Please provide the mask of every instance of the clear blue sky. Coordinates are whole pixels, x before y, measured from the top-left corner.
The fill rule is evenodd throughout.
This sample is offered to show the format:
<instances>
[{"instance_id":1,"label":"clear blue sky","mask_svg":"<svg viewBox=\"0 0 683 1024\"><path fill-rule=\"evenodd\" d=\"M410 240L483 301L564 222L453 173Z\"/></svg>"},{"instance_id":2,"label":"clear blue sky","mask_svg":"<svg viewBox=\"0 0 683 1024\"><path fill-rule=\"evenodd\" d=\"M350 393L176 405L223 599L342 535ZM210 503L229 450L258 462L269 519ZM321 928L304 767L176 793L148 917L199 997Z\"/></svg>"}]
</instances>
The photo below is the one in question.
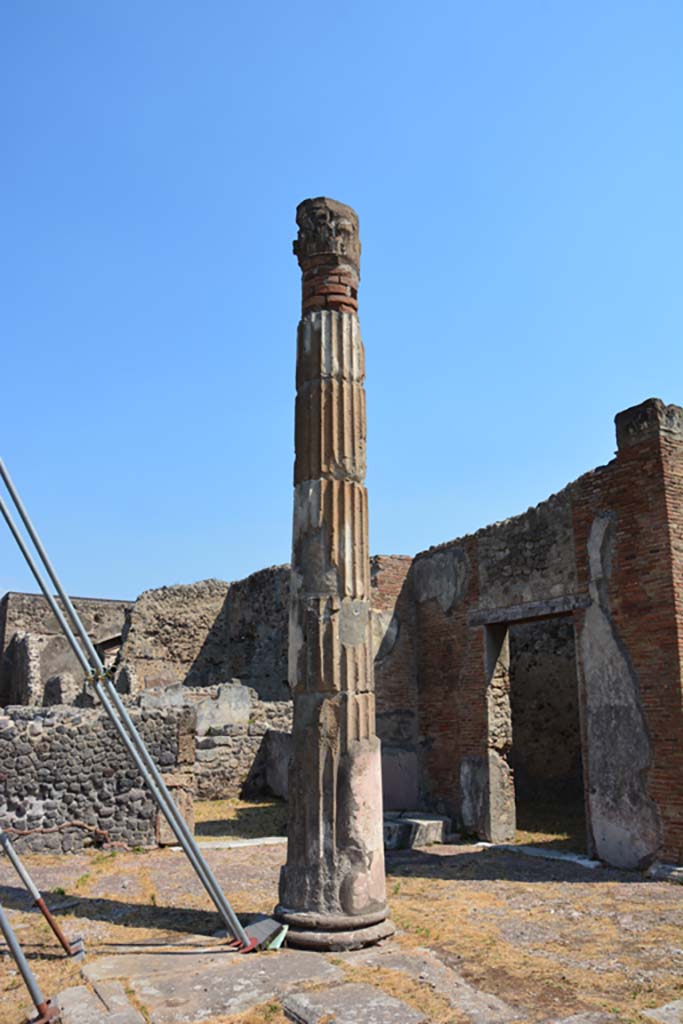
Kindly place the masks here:
<instances>
[{"instance_id":1,"label":"clear blue sky","mask_svg":"<svg viewBox=\"0 0 683 1024\"><path fill-rule=\"evenodd\" d=\"M0 13L2 123L1 202L2 451L70 592L131 598L145 588L215 576L231 580L290 557L295 332L299 309L299 271L291 251L296 203L307 196L328 195L357 208L364 251L359 309L368 361L369 475L372 551L411 553L526 509L614 453L613 414L652 395L683 404L683 69L683 8L679 2L430 2L233 2L229 0L5 0ZM35 589L3 527L0 537L0 589Z\"/></svg>"}]
</instances>

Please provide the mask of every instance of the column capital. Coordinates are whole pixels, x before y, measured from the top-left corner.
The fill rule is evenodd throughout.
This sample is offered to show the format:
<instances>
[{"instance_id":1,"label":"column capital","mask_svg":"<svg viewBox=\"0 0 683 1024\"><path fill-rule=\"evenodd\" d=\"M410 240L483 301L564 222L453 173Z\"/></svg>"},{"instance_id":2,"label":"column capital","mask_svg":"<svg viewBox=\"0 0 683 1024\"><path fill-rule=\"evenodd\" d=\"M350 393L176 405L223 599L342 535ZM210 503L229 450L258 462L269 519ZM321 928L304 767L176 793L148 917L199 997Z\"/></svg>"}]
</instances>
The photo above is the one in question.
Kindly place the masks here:
<instances>
[{"instance_id":1,"label":"column capital","mask_svg":"<svg viewBox=\"0 0 683 1024\"><path fill-rule=\"evenodd\" d=\"M296 220L299 230L297 239L293 243L293 250L302 268L307 270L314 257L337 257L340 263L351 264L359 273L361 247L360 243L358 216L351 207L337 201L324 197L303 200L297 207Z\"/></svg>"}]
</instances>

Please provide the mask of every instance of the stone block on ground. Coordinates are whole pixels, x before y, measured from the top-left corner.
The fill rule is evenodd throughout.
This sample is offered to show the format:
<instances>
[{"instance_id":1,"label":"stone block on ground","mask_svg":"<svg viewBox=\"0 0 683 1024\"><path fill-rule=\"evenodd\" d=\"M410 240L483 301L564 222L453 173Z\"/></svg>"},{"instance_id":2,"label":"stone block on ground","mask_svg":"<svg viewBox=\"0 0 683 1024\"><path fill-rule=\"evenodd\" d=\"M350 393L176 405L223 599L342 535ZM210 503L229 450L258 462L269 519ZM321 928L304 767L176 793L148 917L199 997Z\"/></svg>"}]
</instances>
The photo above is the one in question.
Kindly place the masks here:
<instances>
[{"instance_id":1,"label":"stone block on ground","mask_svg":"<svg viewBox=\"0 0 683 1024\"><path fill-rule=\"evenodd\" d=\"M646 872L647 877L651 878L658 881L665 881L677 884L683 884L683 866L654 862Z\"/></svg>"},{"instance_id":2,"label":"stone block on ground","mask_svg":"<svg viewBox=\"0 0 683 1024\"><path fill-rule=\"evenodd\" d=\"M473 1024L506 1024L520 1018L520 1013L497 997L473 986L456 971L446 965L429 950L419 948L406 953L396 949L387 948L361 951L341 955L346 962L395 971L413 978L448 1000L453 1008L458 1011Z\"/></svg>"},{"instance_id":3,"label":"stone block on ground","mask_svg":"<svg viewBox=\"0 0 683 1024\"><path fill-rule=\"evenodd\" d=\"M86 986L75 986L58 994L56 1001L60 1011L61 1024L92 1024L97 1021L103 1024L145 1024L144 1018L130 1002L121 983L111 980L94 985L95 991L91 992Z\"/></svg>"},{"instance_id":4,"label":"stone block on ground","mask_svg":"<svg viewBox=\"0 0 683 1024\"><path fill-rule=\"evenodd\" d=\"M323 991L299 993L287 997L284 1002L285 1015L296 1024L322 1024L331 1020L336 1024L397 1024L421 1024L428 1019L420 1012L415 1010L402 1001L387 995L379 989L367 984L346 984Z\"/></svg>"},{"instance_id":5,"label":"stone block on ground","mask_svg":"<svg viewBox=\"0 0 683 1024\"><path fill-rule=\"evenodd\" d=\"M447 817L419 812L403 812L398 815L393 811L384 817L384 844L386 849L403 849L444 843L451 830L451 821Z\"/></svg>"},{"instance_id":6,"label":"stone block on ground","mask_svg":"<svg viewBox=\"0 0 683 1024\"><path fill-rule=\"evenodd\" d=\"M617 1024L617 1019L615 1016L599 1012L587 1011L554 1021L548 1023L551 1024Z\"/></svg>"},{"instance_id":7,"label":"stone block on ground","mask_svg":"<svg viewBox=\"0 0 683 1024\"><path fill-rule=\"evenodd\" d=\"M122 978L149 1011L151 1021L166 1024L191 1024L215 1016L242 1013L261 1003L280 998L297 988L308 984L329 985L341 980L341 970L314 953L283 950L275 954L252 954L245 956L220 948L210 952L160 952L104 957L84 966L83 972L88 981L97 986L104 980Z\"/></svg>"},{"instance_id":8,"label":"stone block on ground","mask_svg":"<svg viewBox=\"0 0 683 1024\"><path fill-rule=\"evenodd\" d=\"M640 1011L643 1016L659 1024L683 1024L683 1000L678 1000L650 1010L644 1010Z\"/></svg>"}]
</instances>

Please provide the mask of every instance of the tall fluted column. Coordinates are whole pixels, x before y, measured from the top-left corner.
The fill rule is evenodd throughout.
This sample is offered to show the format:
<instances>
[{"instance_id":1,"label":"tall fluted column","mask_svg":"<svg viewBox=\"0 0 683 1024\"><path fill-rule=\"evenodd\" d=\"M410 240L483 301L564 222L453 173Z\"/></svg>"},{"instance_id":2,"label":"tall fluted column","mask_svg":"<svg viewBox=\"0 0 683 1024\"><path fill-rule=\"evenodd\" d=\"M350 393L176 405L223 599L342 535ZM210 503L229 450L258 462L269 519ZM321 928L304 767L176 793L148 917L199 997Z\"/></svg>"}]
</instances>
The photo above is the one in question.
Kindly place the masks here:
<instances>
[{"instance_id":1,"label":"tall fluted column","mask_svg":"<svg viewBox=\"0 0 683 1024\"><path fill-rule=\"evenodd\" d=\"M303 275L302 317L298 331L293 540L289 640L289 676L294 699L293 754L289 783L289 825L287 861L281 872L278 917L290 925L289 943L310 948L345 949L373 943L393 932L386 905L383 843L380 748L375 732L374 678L370 637L368 523L365 465L366 427L363 346L356 312L360 256L357 215L351 208L324 197L304 201L297 209L298 237L293 246Z\"/></svg>"}]
</instances>

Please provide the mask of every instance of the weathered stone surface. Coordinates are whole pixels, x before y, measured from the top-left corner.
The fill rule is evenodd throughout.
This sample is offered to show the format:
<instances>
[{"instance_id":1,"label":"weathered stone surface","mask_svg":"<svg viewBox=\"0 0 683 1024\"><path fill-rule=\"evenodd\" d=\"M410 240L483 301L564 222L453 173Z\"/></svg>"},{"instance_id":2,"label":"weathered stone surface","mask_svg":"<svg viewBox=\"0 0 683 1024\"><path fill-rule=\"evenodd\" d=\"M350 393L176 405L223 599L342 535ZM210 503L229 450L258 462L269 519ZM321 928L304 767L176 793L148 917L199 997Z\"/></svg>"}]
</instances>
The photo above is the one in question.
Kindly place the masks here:
<instances>
[{"instance_id":1,"label":"weathered stone surface","mask_svg":"<svg viewBox=\"0 0 683 1024\"><path fill-rule=\"evenodd\" d=\"M55 1001L61 1012L63 1024L90 1024L94 1020L98 1020L102 1016L104 1008L100 999L85 986L74 986L57 994Z\"/></svg>"},{"instance_id":2,"label":"weathered stone surface","mask_svg":"<svg viewBox=\"0 0 683 1024\"><path fill-rule=\"evenodd\" d=\"M480 609L502 607L573 594L577 591L576 561L574 551L571 502L566 489L511 520L488 527L478 533L478 556L480 583Z\"/></svg>"},{"instance_id":3,"label":"weathered stone surface","mask_svg":"<svg viewBox=\"0 0 683 1024\"><path fill-rule=\"evenodd\" d=\"M683 1024L683 1000L677 1000L653 1009L640 1011L644 1017L661 1024Z\"/></svg>"},{"instance_id":4,"label":"weathered stone surface","mask_svg":"<svg viewBox=\"0 0 683 1024\"><path fill-rule=\"evenodd\" d=\"M409 954L393 949L379 949L348 954L344 958L350 965L360 964L395 971L416 979L447 999L453 1008L459 1011L473 1024L505 1024L522 1016L519 1012L497 997L474 987L456 971L446 965L431 951L424 949L411 950Z\"/></svg>"},{"instance_id":5,"label":"weathered stone surface","mask_svg":"<svg viewBox=\"0 0 683 1024\"><path fill-rule=\"evenodd\" d=\"M186 769L183 771L164 774L164 781L181 815L187 824L192 834L194 833L195 820L194 807L194 771ZM178 841L174 832L161 812L157 810L156 825L156 841L159 846L175 845Z\"/></svg>"},{"instance_id":6,"label":"weathered stone surface","mask_svg":"<svg viewBox=\"0 0 683 1024\"><path fill-rule=\"evenodd\" d=\"M154 845L156 838L157 808L117 734L102 710L61 707L10 707L0 735L0 825L9 832L19 852L72 852L92 843L119 842L132 846ZM188 708L141 709L131 708L131 715L161 772L171 772L184 791L187 814L192 815L191 799L193 755L188 765L184 748L193 746L194 715Z\"/></svg>"},{"instance_id":7,"label":"weathered stone surface","mask_svg":"<svg viewBox=\"0 0 683 1024\"><path fill-rule=\"evenodd\" d=\"M295 488L289 643L289 679L294 696L293 753L289 783L290 818L287 861L281 872L279 917L290 925L289 943L330 949L375 940L387 934L381 807L380 743L376 737L372 645L370 626L370 566L368 546L367 494L364 485L366 433L362 343L354 312L359 253L356 216L350 209L323 198L302 203L296 211L300 232L295 248L303 273L303 315L299 333L297 385Z\"/></svg>"},{"instance_id":8,"label":"weathered stone surface","mask_svg":"<svg viewBox=\"0 0 683 1024\"><path fill-rule=\"evenodd\" d=\"M61 1012L60 1019L62 1024L91 1024L96 1021L106 1024L145 1024L144 1018L135 1008L127 997L123 985L117 981L111 980L94 985L94 991L90 991L86 986L74 986L59 993L55 1001Z\"/></svg>"},{"instance_id":9,"label":"weathered stone surface","mask_svg":"<svg viewBox=\"0 0 683 1024\"><path fill-rule=\"evenodd\" d=\"M454 546L442 552L437 552L430 558L416 563L414 574L414 589L416 601L420 603L430 600L436 600L444 613L448 612L456 601L462 600L466 590L469 571L468 559L464 548Z\"/></svg>"},{"instance_id":10,"label":"weathered stone surface","mask_svg":"<svg viewBox=\"0 0 683 1024\"><path fill-rule=\"evenodd\" d=\"M107 979L124 978L147 1009L153 1024L195 1024L214 1015L241 1013L259 1004L282 996L300 986L311 983L331 984L342 979L341 970L314 953L283 950L274 955L254 954L243 956L224 950L208 953L140 953L100 958L84 966L84 974L91 983L98 984Z\"/></svg>"},{"instance_id":11,"label":"weathered stone surface","mask_svg":"<svg viewBox=\"0 0 683 1024\"><path fill-rule=\"evenodd\" d=\"M326 197L318 197L305 200L297 206L296 219L299 229L298 236L293 245L293 250L300 264L312 257L335 257L338 263L348 263L358 269L360 261L360 245L357 214L351 207Z\"/></svg>"},{"instance_id":12,"label":"weathered stone surface","mask_svg":"<svg viewBox=\"0 0 683 1024\"><path fill-rule=\"evenodd\" d=\"M287 682L287 629L289 582L289 567L266 568L236 583L214 580L147 591L140 595L130 610L117 666L117 681L120 688L134 692L152 687L183 685L193 687L223 684L234 678L255 689L263 700L281 700L289 697Z\"/></svg>"},{"instance_id":13,"label":"weathered stone surface","mask_svg":"<svg viewBox=\"0 0 683 1024\"><path fill-rule=\"evenodd\" d=\"M580 670L585 681L587 746L588 796L592 831L597 855L611 864L625 868L645 867L654 859L661 845L662 833L658 810L647 791L647 773L652 761L652 751L641 703L639 683L632 663L613 625L607 595L607 582L610 576L614 535L614 520L612 516L597 516L592 525L588 542L591 604L585 613L579 641Z\"/></svg>"},{"instance_id":14,"label":"weathered stone surface","mask_svg":"<svg viewBox=\"0 0 683 1024\"><path fill-rule=\"evenodd\" d=\"M375 987L364 984L349 984L335 987L326 992L301 993L285 998L284 1007L286 1016L297 1024L323 1024L328 1021L333 1021L337 1024L398 1024L422 1024L427 1018L404 1002L387 995Z\"/></svg>"},{"instance_id":15,"label":"weathered stone surface","mask_svg":"<svg viewBox=\"0 0 683 1024\"><path fill-rule=\"evenodd\" d=\"M398 815L385 815L384 822L384 840L385 848L394 850L424 846L446 842L446 836L451 832L451 820L443 816L425 814L420 812L404 812Z\"/></svg>"},{"instance_id":16,"label":"weathered stone surface","mask_svg":"<svg viewBox=\"0 0 683 1024\"><path fill-rule=\"evenodd\" d=\"M94 984L94 990L109 1015L106 1019L109 1024L145 1024L143 1016L132 1005L126 994L123 984L119 981L107 980Z\"/></svg>"},{"instance_id":17,"label":"weathered stone surface","mask_svg":"<svg viewBox=\"0 0 683 1024\"><path fill-rule=\"evenodd\" d=\"M197 704L196 708L197 720L197 736L204 736L212 729L220 729L225 726L236 725L245 725L249 723L252 704L252 695L248 688L240 686L240 680L234 680L229 684L225 684L218 687L217 699L210 698Z\"/></svg>"},{"instance_id":18,"label":"weathered stone surface","mask_svg":"<svg viewBox=\"0 0 683 1024\"><path fill-rule=\"evenodd\" d=\"M675 405L667 405L660 399L654 398L622 411L615 416L615 425L619 450L640 444L645 440L666 435L677 441L683 441L683 409Z\"/></svg>"},{"instance_id":19,"label":"weathered stone surface","mask_svg":"<svg viewBox=\"0 0 683 1024\"><path fill-rule=\"evenodd\" d=\"M47 695L47 703L72 703L82 691L83 673L43 595L10 592L0 600L0 705L17 704L43 704L48 680L54 680ZM75 597L73 603L88 633L95 644L120 636L130 602ZM26 645L30 646L30 664L26 659L27 654ZM24 649L14 640L22 636Z\"/></svg>"},{"instance_id":20,"label":"weathered stone surface","mask_svg":"<svg viewBox=\"0 0 683 1024\"><path fill-rule=\"evenodd\" d=\"M551 1024L616 1024L617 1018L611 1015L598 1012L593 1012L590 1011L577 1014L555 1021L549 1023Z\"/></svg>"},{"instance_id":21,"label":"weathered stone surface","mask_svg":"<svg viewBox=\"0 0 683 1024\"><path fill-rule=\"evenodd\" d=\"M265 751L264 750L265 765L264 772L266 789L275 796L286 800L288 796L288 786L290 762L292 749L291 734L275 730L269 730L266 734L264 741Z\"/></svg>"}]
</instances>

